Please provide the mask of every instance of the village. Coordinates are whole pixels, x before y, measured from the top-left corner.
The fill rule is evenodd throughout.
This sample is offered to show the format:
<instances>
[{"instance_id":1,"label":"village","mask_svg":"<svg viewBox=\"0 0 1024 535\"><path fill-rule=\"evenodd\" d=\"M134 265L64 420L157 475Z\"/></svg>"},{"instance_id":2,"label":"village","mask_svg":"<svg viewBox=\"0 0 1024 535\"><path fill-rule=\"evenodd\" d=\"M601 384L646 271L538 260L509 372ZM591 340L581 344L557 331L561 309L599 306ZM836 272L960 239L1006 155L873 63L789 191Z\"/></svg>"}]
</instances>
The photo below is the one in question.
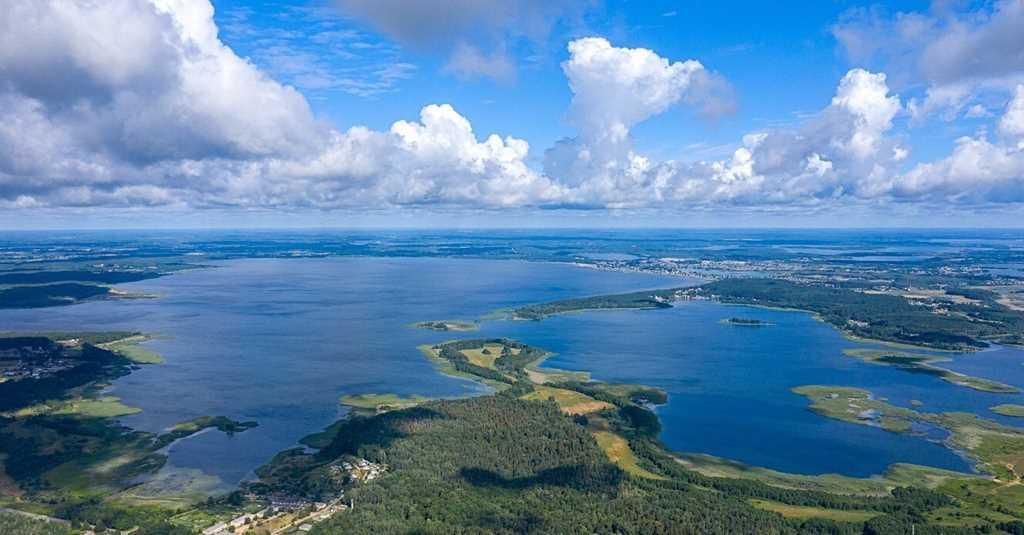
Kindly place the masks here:
<instances>
[{"instance_id":1,"label":"village","mask_svg":"<svg viewBox=\"0 0 1024 535\"><path fill-rule=\"evenodd\" d=\"M299 534L311 531L314 525L330 518L337 513L353 508L355 504L350 500L346 501L345 494L342 490L336 497L327 501L313 501L304 497L285 494L273 494L263 497L250 494L247 498L254 501L265 501L268 505L259 511L241 514L229 520L219 522L202 530L202 535L270 535ZM360 458L344 461L330 468L335 475L351 483L363 483L377 479L387 471L387 465L375 463Z\"/></svg>"},{"instance_id":2,"label":"village","mask_svg":"<svg viewBox=\"0 0 1024 535\"><path fill-rule=\"evenodd\" d=\"M78 340L61 341L59 345L39 344L22 344L23 338L14 338L6 344L0 346L0 382L7 381L16 381L24 379L41 379L71 368L79 364L75 359L69 358L64 349L77 346Z\"/></svg>"}]
</instances>

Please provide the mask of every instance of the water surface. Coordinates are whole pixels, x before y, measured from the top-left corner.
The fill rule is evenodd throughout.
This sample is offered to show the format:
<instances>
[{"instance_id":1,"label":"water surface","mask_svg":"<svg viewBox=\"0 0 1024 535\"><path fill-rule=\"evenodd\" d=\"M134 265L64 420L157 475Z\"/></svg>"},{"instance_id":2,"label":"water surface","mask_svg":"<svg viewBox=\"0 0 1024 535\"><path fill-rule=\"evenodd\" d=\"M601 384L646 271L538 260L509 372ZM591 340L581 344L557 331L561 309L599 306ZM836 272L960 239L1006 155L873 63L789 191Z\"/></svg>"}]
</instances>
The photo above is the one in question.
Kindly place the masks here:
<instances>
[{"instance_id":1,"label":"water surface","mask_svg":"<svg viewBox=\"0 0 1024 535\"><path fill-rule=\"evenodd\" d=\"M967 470L969 464L931 437L908 436L822 418L808 411L806 399L788 390L802 384L833 384L866 387L901 404L920 399L924 410L986 410L989 405L1022 401L1021 396L980 393L927 376L864 363L842 355L842 348L862 347L806 314L702 303L686 303L668 310L597 312L565 315L538 322L485 321L480 333L441 333L408 327L420 320L474 318L499 308L563 298L681 285L691 281L656 275L599 271L564 264L434 258L347 258L323 259L247 259L119 287L159 295L159 299L94 302L63 308L0 311L0 322L6 330L136 330L163 335L149 345L165 357L166 365L146 367L114 383L114 393L144 412L122 420L139 429L158 431L180 421L206 414L257 420L261 426L234 436L210 432L176 443L169 452L172 467L197 468L222 479L225 489L252 475L252 470L305 435L323 428L344 413L338 396L376 391L448 397L481 393L478 383L441 376L415 347L456 337L509 336L559 353L547 362L554 367L591 371L596 379L649 384L666 389L670 401L658 409L664 428L662 439L673 450L707 453L780 470L801 473L877 474L896 461ZM957 368L1024 387L1022 351L1001 348L956 359ZM761 319L774 325L758 328L723 325L719 320L736 315ZM1000 371L1015 364L1013 374Z\"/></svg>"}]
</instances>

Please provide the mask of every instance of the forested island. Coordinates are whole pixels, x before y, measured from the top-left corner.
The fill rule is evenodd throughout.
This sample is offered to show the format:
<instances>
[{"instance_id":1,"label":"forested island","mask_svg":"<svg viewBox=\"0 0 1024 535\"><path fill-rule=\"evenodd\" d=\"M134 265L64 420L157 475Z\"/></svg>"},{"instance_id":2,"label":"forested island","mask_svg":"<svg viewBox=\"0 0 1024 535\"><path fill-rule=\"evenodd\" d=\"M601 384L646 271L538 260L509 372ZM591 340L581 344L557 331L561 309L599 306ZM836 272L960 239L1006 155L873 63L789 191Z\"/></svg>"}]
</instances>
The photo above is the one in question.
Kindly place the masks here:
<instances>
[{"instance_id":1,"label":"forested island","mask_svg":"<svg viewBox=\"0 0 1024 535\"><path fill-rule=\"evenodd\" d=\"M539 320L552 315L592 310L641 309L671 308L671 302L681 296L683 289L665 289L588 297L568 299L523 306L513 309L509 314L513 319L534 320Z\"/></svg>"},{"instance_id":2,"label":"forested island","mask_svg":"<svg viewBox=\"0 0 1024 535\"><path fill-rule=\"evenodd\" d=\"M762 327L771 325L771 323L759 319L736 317L731 317L726 319L722 320L722 324L744 327Z\"/></svg>"}]
</instances>

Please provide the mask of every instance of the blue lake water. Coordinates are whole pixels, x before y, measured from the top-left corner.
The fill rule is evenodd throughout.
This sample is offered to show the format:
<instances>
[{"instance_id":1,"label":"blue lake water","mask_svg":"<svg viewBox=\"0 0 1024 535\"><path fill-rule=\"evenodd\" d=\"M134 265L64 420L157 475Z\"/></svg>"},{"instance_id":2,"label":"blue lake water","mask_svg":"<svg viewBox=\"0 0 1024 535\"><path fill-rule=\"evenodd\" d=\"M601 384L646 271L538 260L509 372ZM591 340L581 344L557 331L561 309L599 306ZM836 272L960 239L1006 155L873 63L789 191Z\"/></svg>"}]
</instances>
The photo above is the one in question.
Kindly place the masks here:
<instances>
[{"instance_id":1,"label":"blue lake water","mask_svg":"<svg viewBox=\"0 0 1024 535\"><path fill-rule=\"evenodd\" d=\"M236 484L277 452L344 415L338 396L371 392L448 396L472 395L483 390L475 383L440 375L415 347L455 337L510 336L555 352L548 366L592 372L596 379L651 384L669 391L669 403L657 409L664 428L662 439L673 450L705 453L795 473L877 474L896 461L968 471L968 463L935 441L822 418L807 410L807 400L788 391L803 383L863 386L898 403L921 400L924 410L970 410L984 415L992 404L1024 401L1023 396L980 393L932 377L869 364L842 355L842 348L865 346L844 339L837 331L805 314L694 302L664 310L579 313L534 322L486 321L479 333L440 333L408 327L417 320L474 318L498 308L562 298L687 284L679 278L592 270L563 264L426 258L337 258L333 259L253 259L224 262L215 267L119 287L159 295L159 299L102 301L60 308L0 311L3 330L136 330L163 335L149 344L166 358L165 365L148 366L116 382L112 392L145 412L122 420L128 425L153 432L204 413L257 420L261 426L234 436L208 432L175 444L169 452L172 467L200 469L221 479L226 487ZM1024 387L1024 351L998 348L957 358L949 367ZM736 315L759 318L774 324L760 329L720 324L721 319Z\"/></svg>"}]
</instances>

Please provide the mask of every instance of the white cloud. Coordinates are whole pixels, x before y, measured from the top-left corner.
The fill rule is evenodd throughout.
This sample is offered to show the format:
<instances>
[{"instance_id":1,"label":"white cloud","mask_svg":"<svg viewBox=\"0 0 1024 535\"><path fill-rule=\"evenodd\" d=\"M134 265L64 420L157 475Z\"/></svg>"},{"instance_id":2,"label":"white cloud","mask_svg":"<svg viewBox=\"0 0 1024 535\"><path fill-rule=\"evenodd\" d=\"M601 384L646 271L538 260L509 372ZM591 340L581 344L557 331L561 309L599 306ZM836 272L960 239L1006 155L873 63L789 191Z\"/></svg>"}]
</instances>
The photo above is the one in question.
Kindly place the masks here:
<instances>
[{"instance_id":1,"label":"white cloud","mask_svg":"<svg viewBox=\"0 0 1024 535\"><path fill-rule=\"evenodd\" d=\"M478 142L468 121L448 106L426 106L419 122L398 121L388 133L357 127L341 133L315 120L303 95L278 83L218 41L212 6L205 0L112 0L107 2L14 0L0 14L0 101L7 117L0 125L0 198L22 204L89 205L169 204L199 206L309 206L322 207L430 203L464 203L488 207L544 202L558 196L560 190L524 164L529 145L523 140L493 136Z\"/></svg>"},{"instance_id":2,"label":"white cloud","mask_svg":"<svg viewBox=\"0 0 1024 535\"><path fill-rule=\"evenodd\" d=\"M682 210L733 205L780 207L863 201L918 200L929 202L1024 202L1024 87L1019 87L998 122L998 137L991 141L982 134L960 139L949 157L903 169L909 150L893 131L894 121L905 109L884 74L854 68L839 81L834 98L821 110L792 126L751 132L727 158L691 162L657 161L635 150L630 134L638 124L678 106L711 112L731 107L729 84L695 60L671 61L648 49L616 47L602 37L573 40L563 68L574 96L567 115L578 136L562 140L544 154L544 173L531 167L528 142L511 136L478 136L468 119L446 104L425 106L416 121L397 121L384 132L359 126L342 131L318 121L301 93L274 80L220 42L208 0L11 0L0 13L0 110L0 207L13 210L65 206L178 206L186 208L377 208L398 206L631 208L652 207Z\"/></svg>"},{"instance_id":3,"label":"white cloud","mask_svg":"<svg viewBox=\"0 0 1024 535\"><path fill-rule=\"evenodd\" d=\"M952 121L981 94L994 92L1005 94L1024 79L1024 32L1024 0L1000 0L990 3L965 3L935 2L929 12L904 12L889 14L879 8L850 10L831 30L851 60L858 65L876 65L888 72L899 74L898 85L923 85L927 88L924 101L910 103L910 109L916 119L921 120L936 113L945 120Z\"/></svg>"},{"instance_id":4,"label":"white cloud","mask_svg":"<svg viewBox=\"0 0 1024 535\"><path fill-rule=\"evenodd\" d=\"M570 57L562 65L573 94L568 116L578 133L576 138L561 140L545 154L545 173L576 189L571 202L587 205L620 207L640 205L660 201L661 181L651 160L633 151L630 131L634 126L679 104L717 111L729 109L731 101L730 87L716 74L708 72L700 62L691 60L673 62L648 49L615 47L604 38L592 37L571 41L568 46Z\"/></svg>"},{"instance_id":5,"label":"white cloud","mask_svg":"<svg viewBox=\"0 0 1024 535\"><path fill-rule=\"evenodd\" d=\"M573 96L569 114L572 122L582 133L617 141L624 139L634 125L664 111L681 100L697 75L705 70L699 61L672 62L647 49L614 47L604 38L590 37L571 41L568 46L570 57L563 65Z\"/></svg>"},{"instance_id":6,"label":"white cloud","mask_svg":"<svg viewBox=\"0 0 1024 535\"><path fill-rule=\"evenodd\" d=\"M1006 112L1000 120L999 125L999 129L1004 135L1012 137L1024 137L1024 85L1018 85L1015 90L1014 97L1007 106Z\"/></svg>"},{"instance_id":7,"label":"white cloud","mask_svg":"<svg viewBox=\"0 0 1024 535\"><path fill-rule=\"evenodd\" d=\"M937 161L918 164L907 173L894 177L892 184L892 194L898 198L923 199L949 203L1015 203L1024 202L1024 86L1018 86L1012 99L998 123L1000 132L1005 138L1003 142L991 142L984 135L960 137L950 155Z\"/></svg>"},{"instance_id":8,"label":"white cloud","mask_svg":"<svg viewBox=\"0 0 1024 535\"><path fill-rule=\"evenodd\" d=\"M892 186L892 192L896 197L918 200L930 200L946 203L1024 202L1024 147L993 143L983 138L962 137L958 140L951 155L935 162L919 164L910 171L896 178Z\"/></svg>"},{"instance_id":9,"label":"white cloud","mask_svg":"<svg viewBox=\"0 0 1024 535\"><path fill-rule=\"evenodd\" d=\"M685 163L673 161L654 162L635 152L627 142L601 143L607 136L581 133L578 138L564 141L548 152L546 171L556 177L570 176L575 196L586 204L601 206L685 206L715 204L777 205L818 203L840 197L868 197L887 194L880 184L906 155L906 150L894 139L887 137L895 117L902 108L898 97L890 93L884 75L853 69L843 77L829 106L794 127L755 132L744 136L742 145L728 159ZM626 117L644 118L681 99L676 92L636 89L612 93L608 102L595 101L594 106L618 106L631 112ZM604 125L613 130L616 124L636 125L637 119L587 123L592 132ZM638 94L636 103L629 101L625 94ZM662 87L679 87L682 83L664 83ZM648 75L644 80L659 79ZM595 78L594 87L601 87Z\"/></svg>"}]
</instances>

